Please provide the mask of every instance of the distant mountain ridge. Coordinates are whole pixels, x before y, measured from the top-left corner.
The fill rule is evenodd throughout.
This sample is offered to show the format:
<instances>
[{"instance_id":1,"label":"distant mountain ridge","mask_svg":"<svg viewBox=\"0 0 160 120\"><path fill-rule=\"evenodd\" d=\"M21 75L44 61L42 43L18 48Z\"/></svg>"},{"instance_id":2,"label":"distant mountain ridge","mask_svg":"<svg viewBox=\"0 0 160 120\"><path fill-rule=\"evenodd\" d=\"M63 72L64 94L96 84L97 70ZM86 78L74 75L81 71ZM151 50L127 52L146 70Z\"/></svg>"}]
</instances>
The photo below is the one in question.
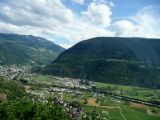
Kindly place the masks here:
<instances>
[{"instance_id":1,"label":"distant mountain ridge","mask_svg":"<svg viewBox=\"0 0 160 120\"><path fill-rule=\"evenodd\" d=\"M137 86L157 88L160 88L160 39L156 39L134 38L130 38L108 37L99 37L83 41L75 45L69 49L60 54L56 60L51 64L44 68L43 73L48 74L66 76L70 77L79 78L95 81L111 83L116 84L130 85Z\"/></svg>"},{"instance_id":2,"label":"distant mountain ridge","mask_svg":"<svg viewBox=\"0 0 160 120\"><path fill-rule=\"evenodd\" d=\"M56 58L57 56L58 55L65 50L65 49L44 38L32 36L33 35L24 35L10 34L0 33L0 64L36 64L40 65L44 64L48 64Z\"/></svg>"}]
</instances>

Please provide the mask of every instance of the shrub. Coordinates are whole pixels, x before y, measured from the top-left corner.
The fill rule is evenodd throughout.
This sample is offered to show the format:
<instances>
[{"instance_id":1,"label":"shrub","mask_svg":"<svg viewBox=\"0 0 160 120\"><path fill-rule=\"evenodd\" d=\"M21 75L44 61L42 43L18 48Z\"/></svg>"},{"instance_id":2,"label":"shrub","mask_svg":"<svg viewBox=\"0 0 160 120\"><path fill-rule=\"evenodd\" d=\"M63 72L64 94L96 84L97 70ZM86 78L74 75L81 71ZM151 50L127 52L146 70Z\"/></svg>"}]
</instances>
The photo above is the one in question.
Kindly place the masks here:
<instances>
[{"instance_id":1,"label":"shrub","mask_svg":"<svg viewBox=\"0 0 160 120\"><path fill-rule=\"evenodd\" d=\"M33 102L29 100L23 99L24 100L20 99L22 100L11 101L3 103L0 104L0 116L1 120L29 120L33 119L38 120L68 120L67 116L64 112L60 106L56 105L55 104L51 102L45 103L37 102Z\"/></svg>"}]
</instances>

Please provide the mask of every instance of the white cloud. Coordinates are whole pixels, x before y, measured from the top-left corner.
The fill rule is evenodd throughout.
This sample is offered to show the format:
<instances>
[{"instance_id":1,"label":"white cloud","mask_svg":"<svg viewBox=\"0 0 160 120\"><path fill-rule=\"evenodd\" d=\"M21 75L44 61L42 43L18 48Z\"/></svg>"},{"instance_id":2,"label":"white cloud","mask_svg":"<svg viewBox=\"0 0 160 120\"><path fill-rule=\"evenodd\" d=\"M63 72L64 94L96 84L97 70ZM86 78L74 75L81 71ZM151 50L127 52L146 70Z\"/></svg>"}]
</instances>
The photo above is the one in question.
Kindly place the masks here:
<instances>
[{"instance_id":1,"label":"white cloud","mask_svg":"<svg viewBox=\"0 0 160 120\"><path fill-rule=\"evenodd\" d=\"M97 5L104 4L108 4L108 0L92 0L92 3L96 3Z\"/></svg>"},{"instance_id":2,"label":"white cloud","mask_svg":"<svg viewBox=\"0 0 160 120\"><path fill-rule=\"evenodd\" d=\"M96 12L96 10L101 9L97 12L97 16L99 14L100 18L96 21L96 16L92 16L93 22L87 21L83 19L83 15L77 16L74 12L64 6L60 0L34 0L31 2L27 0L11 0L13 1L8 1L4 3L0 3L0 32L14 33L23 34L30 34L39 36L51 39L55 36L61 36L69 40L71 40L70 41L69 45L62 45L67 47L71 45L71 43L74 44L79 41L93 37L102 36L113 36L113 33L106 29L94 23L96 22L103 25L105 24L109 25L111 20L110 19L110 11L109 7L102 4L101 5L97 5L93 3L89 6L88 5L88 10L90 9L89 7L93 7L93 9L92 13ZM101 12L100 10L102 10L102 14ZM86 13L88 12L90 11L86 11Z\"/></svg>"},{"instance_id":3,"label":"white cloud","mask_svg":"<svg viewBox=\"0 0 160 120\"><path fill-rule=\"evenodd\" d=\"M113 2L109 2L109 5L112 7L114 7L114 3Z\"/></svg>"},{"instance_id":4,"label":"white cloud","mask_svg":"<svg viewBox=\"0 0 160 120\"><path fill-rule=\"evenodd\" d=\"M112 24L111 29L112 27L112 31L115 31L116 35L116 36L127 37L138 37L155 38L160 38L160 31L159 27L160 23L160 16L159 16L155 13L157 10L156 11L154 7L148 6L150 7L146 7L139 11L137 13L135 16L130 17L130 20L121 20L116 22Z\"/></svg>"},{"instance_id":5,"label":"white cloud","mask_svg":"<svg viewBox=\"0 0 160 120\"><path fill-rule=\"evenodd\" d=\"M111 14L112 14L111 10L107 5L103 4L100 4L92 3L88 6L88 10L83 12L82 13L82 14L87 21L90 21L94 24L105 26L109 26L111 22Z\"/></svg>"},{"instance_id":6,"label":"white cloud","mask_svg":"<svg viewBox=\"0 0 160 120\"><path fill-rule=\"evenodd\" d=\"M83 5L84 4L84 0L73 0L75 3Z\"/></svg>"},{"instance_id":7,"label":"white cloud","mask_svg":"<svg viewBox=\"0 0 160 120\"><path fill-rule=\"evenodd\" d=\"M146 37L153 37L157 38L160 37L160 31L159 27L160 23L160 14L156 12L159 11L160 11L160 6L147 6L149 7L145 7L141 10L134 16L133 17L132 19L142 28L143 28L143 30L141 34L142 35Z\"/></svg>"},{"instance_id":8,"label":"white cloud","mask_svg":"<svg viewBox=\"0 0 160 120\"><path fill-rule=\"evenodd\" d=\"M60 0L53 1L51 0L32 0L32 2L31 2L27 0L11 0L13 1L9 1L6 3L2 3L0 10L0 16L2 19L0 20L14 24L21 25L38 25L39 23L40 27L42 24L48 25L45 23L47 19L48 20L56 22L60 22L62 23L67 22L65 23L72 21L73 19L73 14L71 10L66 8L60 1ZM24 5L25 3L25 7Z\"/></svg>"},{"instance_id":9,"label":"white cloud","mask_svg":"<svg viewBox=\"0 0 160 120\"><path fill-rule=\"evenodd\" d=\"M69 33L73 33L71 35L74 41L76 40L77 41L88 39L92 37L105 36L114 36L113 32L109 32L111 31L104 29L106 28L102 28L98 26L91 23L88 23L82 20L78 21L78 20L70 26L68 26L68 30L70 30L65 32L67 33L68 31L68 35ZM75 26L77 27L74 27Z\"/></svg>"},{"instance_id":10,"label":"white cloud","mask_svg":"<svg viewBox=\"0 0 160 120\"><path fill-rule=\"evenodd\" d=\"M98 5L102 5L100 4L106 5L112 7L114 7L114 3L108 0L92 0L92 3L94 3Z\"/></svg>"},{"instance_id":11,"label":"white cloud","mask_svg":"<svg viewBox=\"0 0 160 120\"><path fill-rule=\"evenodd\" d=\"M122 20L115 22L112 26L112 30L116 32L116 36L121 36L124 37L122 36L128 37L136 35L137 28L138 27L134 25L134 24L127 20Z\"/></svg>"}]
</instances>

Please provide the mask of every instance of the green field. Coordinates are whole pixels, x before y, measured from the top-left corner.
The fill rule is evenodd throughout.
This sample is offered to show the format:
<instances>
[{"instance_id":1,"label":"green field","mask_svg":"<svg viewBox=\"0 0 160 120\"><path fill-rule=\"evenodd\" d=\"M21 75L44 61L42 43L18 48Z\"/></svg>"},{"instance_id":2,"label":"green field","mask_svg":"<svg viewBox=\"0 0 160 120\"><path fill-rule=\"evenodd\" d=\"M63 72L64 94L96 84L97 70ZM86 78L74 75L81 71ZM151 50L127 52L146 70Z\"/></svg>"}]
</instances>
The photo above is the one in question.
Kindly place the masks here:
<instances>
[{"instance_id":1,"label":"green field","mask_svg":"<svg viewBox=\"0 0 160 120\"><path fill-rule=\"evenodd\" d=\"M117 103L114 99L111 103L110 98L105 97L105 102L108 101L108 104L96 106L92 105L91 106L87 104L88 105L83 105L84 109L89 113L93 113L91 112L95 111L103 117L108 119L109 120L159 120L160 118L160 109L156 108L154 108L146 106L142 105L144 106L139 107L139 104L135 104L135 106L133 106L129 103L127 104L122 101L118 102ZM151 115L146 111L154 111L152 110L156 111Z\"/></svg>"},{"instance_id":2,"label":"green field","mask_svg":"<svg viewBox=\"0 0 160 120\"><path fill-rule=\"evenodd\" d=\"M85 111L87 113L91 115L94 114L97 116L100 115L102 119L103 118L104 118L108 120L159 120L160 118L160 110L159 108L151 107L145 105L133 103L127 102L120 100L115 99L109 96L102 96L104 97L98 96L94 96L94 97L90 94L86 92L82 95L76 95L63 93L65 101L70 101L70 102L75 100L81 104ZM86 103L84 102L87 101Z\"/></svg>"},{"instance_id":3,"label":"green field","mask_svg":"<svg viewBox=\"0 0 160 120\"><path fill-rule=\"evenodd\" d=\"M35 83L47 85L51 85L55 83L55 79L51 76L47 75L35 74L27 74L25 73L22 77L22 79L26 80L28 83Z\"/></svg>"},{"instance_id":4,"label":"green field","mask_svg":"<svg viewBox=\"0 0 160 120\"><path fill-rule=\"evenodd\" d=\"M160 89L155 89L143 88L132 86L117 85L104 83L96 82L95 83L96 87L99 88L109 90L114 93L119 94L125 96L136 98L143 100L154 101L159 101L160 103Z\"/></svg>"}]
</instances>

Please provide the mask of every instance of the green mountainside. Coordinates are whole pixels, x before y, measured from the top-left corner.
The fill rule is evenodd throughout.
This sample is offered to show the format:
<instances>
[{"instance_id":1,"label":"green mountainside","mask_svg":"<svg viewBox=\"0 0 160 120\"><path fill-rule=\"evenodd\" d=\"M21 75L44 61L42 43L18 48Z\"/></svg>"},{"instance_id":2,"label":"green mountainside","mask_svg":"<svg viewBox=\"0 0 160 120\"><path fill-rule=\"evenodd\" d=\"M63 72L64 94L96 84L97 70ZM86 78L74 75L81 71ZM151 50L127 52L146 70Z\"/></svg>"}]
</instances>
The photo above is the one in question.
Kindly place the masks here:
<instances>
[{"instance_id":1,"label":"green mountainside","mask_svg":"<svg viewBox=\"0 0 160 120\"><path fill-rule=\"evenodd\" d=\"M26 35L8 34L0 33L0 64L29 64L40 65L47 64L52 61L63 51L65 49L45 39L40 37L36 37L31 35Z\"/></svg>"},{"instance_id":2,"label":"green mountainside","mask_svg":"<svg viewBox=\"0 0 160 120\"><path fill-rule=\"evenodd\" d=\"M100 38L95 38L83 41L79 43L67 50L60 54L56 60L46 67L41 71L45 74L59 75L64 76L85 79L95 81L111 83L116 84L131 85L136 86L156 88L160 88L160 40L158 39L131 38L104 37L98 37Z\"/></svg>"}]
</instances>

